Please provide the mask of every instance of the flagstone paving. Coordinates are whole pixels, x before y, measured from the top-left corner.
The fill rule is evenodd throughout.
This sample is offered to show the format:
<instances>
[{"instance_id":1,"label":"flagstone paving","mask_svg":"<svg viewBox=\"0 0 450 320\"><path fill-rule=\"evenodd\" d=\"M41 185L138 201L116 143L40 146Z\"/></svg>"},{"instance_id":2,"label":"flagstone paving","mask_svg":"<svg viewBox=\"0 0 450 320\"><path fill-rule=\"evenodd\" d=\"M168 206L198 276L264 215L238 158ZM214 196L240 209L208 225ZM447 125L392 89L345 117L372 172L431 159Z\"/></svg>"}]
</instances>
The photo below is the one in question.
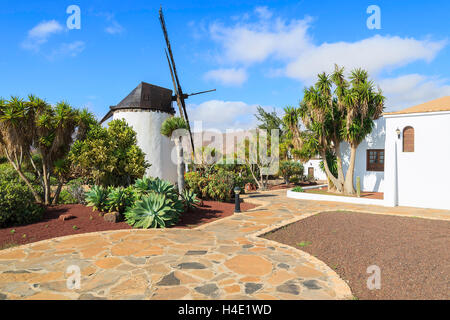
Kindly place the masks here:
<instances>
[{"instance_id":1,"label":"flagstone paving","mask_svg":"<svg viewBox=\"0 0 450 320\"><path fill-rule=\"evenodd\" d=\"M342 210L449 220L450 211L398 207L391 208L340 203L296 200L287 198L285 189L246 196L246 201L258 203L260 207L192 229L127 230L91 233L52 239L0 251L0 299L350 299L352 295L349 287L333 270L317 259L302 251L257 236L287 224L320 212ZM76 266L80 271L80 289L69 289L67 284L75 274L68 266Z\"/></svg>"}]
</instances>

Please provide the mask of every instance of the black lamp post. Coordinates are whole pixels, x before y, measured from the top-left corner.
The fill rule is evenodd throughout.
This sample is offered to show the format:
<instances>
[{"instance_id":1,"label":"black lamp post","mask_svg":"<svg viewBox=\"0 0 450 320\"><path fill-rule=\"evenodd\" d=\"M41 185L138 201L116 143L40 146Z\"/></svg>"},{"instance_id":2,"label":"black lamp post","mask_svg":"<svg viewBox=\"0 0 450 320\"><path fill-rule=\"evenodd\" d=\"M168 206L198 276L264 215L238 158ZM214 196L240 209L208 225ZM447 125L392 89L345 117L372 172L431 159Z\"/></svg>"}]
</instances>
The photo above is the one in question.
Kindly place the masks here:
<instances>
[{"instance_id":1,"label":"black lamp post","mask_svg":"<svg viewBox=\"0 0 450 320\"><path fill-rule=\"evenodd\" d=\"M234 188L235 198L235 211L233 212L238 213L240 213L241 212L240 207L240 199L239 195L241 190L238 186Z\"/></svg>"}]
</instances>

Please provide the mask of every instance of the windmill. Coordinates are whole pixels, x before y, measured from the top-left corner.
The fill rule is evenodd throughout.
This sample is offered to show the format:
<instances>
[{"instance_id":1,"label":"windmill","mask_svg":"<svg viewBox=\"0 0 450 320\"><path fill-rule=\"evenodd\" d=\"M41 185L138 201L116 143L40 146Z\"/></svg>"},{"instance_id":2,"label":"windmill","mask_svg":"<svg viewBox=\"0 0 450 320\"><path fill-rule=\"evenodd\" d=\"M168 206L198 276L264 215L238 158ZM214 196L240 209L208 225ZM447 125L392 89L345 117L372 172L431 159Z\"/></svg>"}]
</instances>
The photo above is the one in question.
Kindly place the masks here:
<instances>
[{"instance_id":1,"label":"windmill","mask_svg":"<svg viewBox=\"0 0 450 320\"><path fill-rule=\"evenodd\" d=\"M162 9L160 6L159 14L159 18L161 26L164 36L166 44L165 54L166 56L170 71L175 94L171 100L176 101L179 109L180 116L185 119L189 133L192 150L192 154L195 158L194 143L192 134L189 122L188 113L187 115L185 100L190 96L211 92L216 91L215 89L204 91L188 94L183 93L178 76L174 59L167 30Z\"/></svg>"}]
</instances>

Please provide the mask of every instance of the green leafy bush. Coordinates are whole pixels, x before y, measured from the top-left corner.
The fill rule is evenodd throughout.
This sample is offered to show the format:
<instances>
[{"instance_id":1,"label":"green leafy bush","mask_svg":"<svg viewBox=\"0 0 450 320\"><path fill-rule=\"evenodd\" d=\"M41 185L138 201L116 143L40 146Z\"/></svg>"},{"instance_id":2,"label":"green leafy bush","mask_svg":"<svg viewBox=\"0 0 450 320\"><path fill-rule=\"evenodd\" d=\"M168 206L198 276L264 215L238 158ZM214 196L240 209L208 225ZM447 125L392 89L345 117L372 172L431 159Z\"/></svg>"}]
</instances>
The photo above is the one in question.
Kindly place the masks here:
<instances>
[{"instance_id":1,"label":"green leafy bush","mask_svg":"<svg viewBox=\"0 0 450 320\"><path fill-rule=\"evenodd\" d=\"M279 174L283 177L287 185L290 181L291 176L303 176L304 170L304 168L302 164L298 162L294 161L281 161L280 164L279 170Z\"/></svg>"},{"instance_id":2,"label":"green leafy bush","mask_svg":"<svg viewBox=\"0 0 450 320\"><path fill-rule=\"evenodd\" d=\"M185 180L187 188L198 195L201 195L201 198L229 202L233 196L233 190L237 185L244 191L245 179L241 178L238 173L232 171L228 171L218 166L217 171L209 172L189 172L185 174Z\"/></svg>"},{"instance_id":3,"label":"green leafy bush","mask_svg":"<svg viewBox=\"0 0 450 320\"><path fill-rule=\"evenodd\" d=\"M123 213L127 207L131 207L134 206L136 199L136 193L132 187L122 188L124 187L118 187L116 188L110 188L108 194L105 204L105 210L111 212L115 211L116 212Z\"/></svg>"},{"instance_id":4,"label":"green leafy bush","mask_svg":"<svg viewBox=\"0 0 450 320\"><path fill-rule=\"evenodd\" d=\"M105 208L108 195L108 189L101 186L94 185L86 194L87 207L88 206L92 206L94 212L94 210L98 210L103 211Z\"/></svg>"},{"instance_id":5,"label":"green leafy bush","mask_svg":"<svg viewBox=\"0 0 450 320\"><path fill-rule=\"evenodd\" d=\"M138 201L134 207L125 212L125 218L128 224L132 225L135 228L164 228L175 224L178 220L180 215L184 210L183 203L178 200L174 201L165 195L156 193L152 193L143 197L142 200Z\"/></svg>"},{"instance_id":6,"label":"green leafy bush","mask_svg":"<svg viewBox=\"0 0 450 320\"><path fill-rule=\"evenodd\" d=\"M196 194L191 190L185 189L181 194L181 199L183 203L186 210L188 211L194 209L200 202L200 200L198 199Z\"/></svg>"},{"instance_id":7,"label":"green leafy bush","mask_svg":"<svg viewBox=\"0 0 450 320\"><path fill-rule=\"evenodd\" d=\"M97 184L104 186L127 186L134 183L136 179L142 178L146 170L150 165L145 160L145 154L137 145L136 132L123 120L116 119L110 122L108 128L105 128L100 125L93 125L87 135L86 139L80 141L76 141L72 146L68 158L71 163L71 169L77 175L92 180Z\"/></svg>"},{"instance_id":8,"label":"green leafy bush","mask_svg":"<svg viewBox=\"0 0 450 320\"><path fill-rule=\"evenodd\" d=\"M58 203L61 204L77 204L78 202L78 200L74 197L72 195L68 190L62 189L64 190L61 190L58 200Z\"/></svg>"},{"instance_id":9,"label":"green leafy bush","mask_svg":"<svg viewBox=\"0 0 450 320\"><path fill-rule=\"evenodd\" d=\"M292 191L297 192L304 192L304 189L302 187L298 186L296 188L295 186L292 190Z\"/></svg>"},{"instance_id":10,"label":"green leafy bush","mask_svg":"<svg viewBox=\"0 0 450 320\"><path fill-rule=\"evenodd\" d=\"M17 225L27 224L42 220L43 216L44 208L36 203L33 195L27 186L17 179L8 180L1 177L0 180L0 227L2 228Z\"/></svg>"}]
</instances>

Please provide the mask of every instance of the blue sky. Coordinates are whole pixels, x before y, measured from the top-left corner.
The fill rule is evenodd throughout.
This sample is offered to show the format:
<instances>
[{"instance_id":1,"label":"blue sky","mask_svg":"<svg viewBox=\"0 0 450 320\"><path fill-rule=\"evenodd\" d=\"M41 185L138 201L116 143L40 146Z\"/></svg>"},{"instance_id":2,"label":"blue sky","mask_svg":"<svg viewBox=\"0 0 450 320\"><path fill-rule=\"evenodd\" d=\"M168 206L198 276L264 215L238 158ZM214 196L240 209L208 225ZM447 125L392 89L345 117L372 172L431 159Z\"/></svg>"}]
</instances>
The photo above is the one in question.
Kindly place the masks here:
<instances>
[{"instance_id":1,"label":"blue sky","mask_svg":"<svg viewBox=\"0 0 450 320\"><path fill-rule=\"evenodd\" d=\"M76 107L87 107L100 118L106 113L110 105L115 105L142 81L171 88L171 80L164 54L164 42L158 19L158 8L162 4L180 78L185 93L217 88L217 92L189 98L188 112L193 120L203 120L205 128L245 128L256 124L253 115L257 105L280 112L285 105L298 105L304 87L313 83L316 73L330 71L335 62L348 68L365 67L388 98L386 110L396 110L450 94L449 1L391 1L202 1L102 1L98 0L18 1L3 0L0 9L0 64L2 76L0 80L0 96L35 94L53 103L64 99ZM81 10L81 30L68 30L66 7L77 4ZM366 22L370 15L365 11L369 5L378 5L381 11L381 29L368 29Z\"/></svg>"}]
</instances>

